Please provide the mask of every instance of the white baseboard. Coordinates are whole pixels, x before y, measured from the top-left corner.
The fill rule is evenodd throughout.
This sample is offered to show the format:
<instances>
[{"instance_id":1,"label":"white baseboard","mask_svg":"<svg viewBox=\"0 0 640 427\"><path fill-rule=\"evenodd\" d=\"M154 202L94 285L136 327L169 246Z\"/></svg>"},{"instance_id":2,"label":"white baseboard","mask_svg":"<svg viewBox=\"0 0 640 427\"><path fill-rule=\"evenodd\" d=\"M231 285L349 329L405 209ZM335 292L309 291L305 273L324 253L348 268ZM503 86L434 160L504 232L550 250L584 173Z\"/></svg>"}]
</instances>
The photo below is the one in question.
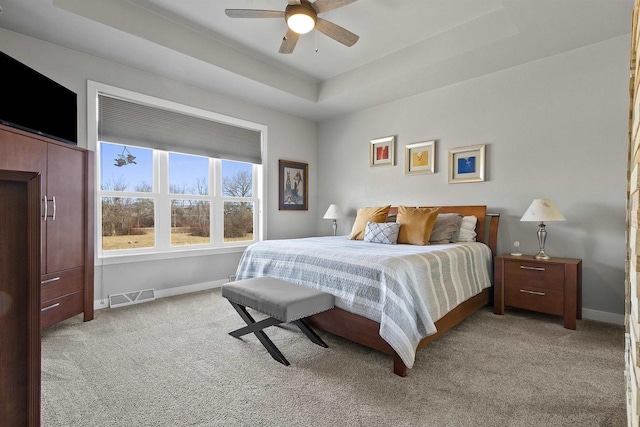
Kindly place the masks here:
<instances>
[{"instance_id":1,"label":"white baseboard","mask_svg":"<svg viewBox=\"0 0 640 427\"><path fill-rule=\"evenodd\" d=\"M105 308L109 308L109 302L108 297L102 300L94 300L94 310L104 309Z\"/></svg>"},{"instance_id":2,"label":"white baseboard","mask_svg":"<svg viewBox=\"0 0 640 427\"><path fill-rule=\"evenodd\" d=\"M155 299L196 292L220 287L224 284L229 282L228 278L220 280L189 285L165 289L154 290L155 295ZM94 310L109 308L108 297L103 300L94 300Z\"/></svg>"},{"instance_id":3,"label":"white baseboard","mask_svg":"<svg viewBox=\"0 0 640 427\"><path fill-rule=\"evenodd\" d=\"M582 308L582 315L584 319L594 320L609 323L615 324L624 325L625 322L624 315L620 314L600 311L596 310Z\"/></svg>"},{"instance_id":4,"label":"white baseboard","mask_svg":"<svg viewBox=\"0 0 640 427\"><path fill-rule=\"evenodd\" d=\"M155 290L155 298L161 298L184 294L206 290L213 289L220 287L224 284L230 281L226 279L216 281L206 282L196 284L165 289ZM583 308L582 313L584 319L600 321L613 324L624 325L625 320L624 315L596 310ZM94 309L97 310L109 307L108 298L102 301L100 300L94 300Z\"/></svg>"}]
</instances>

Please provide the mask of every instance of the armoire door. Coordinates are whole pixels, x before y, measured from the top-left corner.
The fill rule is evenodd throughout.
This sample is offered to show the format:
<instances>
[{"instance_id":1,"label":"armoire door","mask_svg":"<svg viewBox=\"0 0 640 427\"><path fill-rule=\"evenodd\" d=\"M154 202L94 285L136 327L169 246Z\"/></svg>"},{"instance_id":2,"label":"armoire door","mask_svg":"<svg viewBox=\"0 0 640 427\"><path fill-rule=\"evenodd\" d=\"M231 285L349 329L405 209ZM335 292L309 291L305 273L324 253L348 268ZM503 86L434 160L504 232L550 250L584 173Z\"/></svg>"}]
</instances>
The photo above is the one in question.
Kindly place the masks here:
<instances>
[{"instance_id":1,"label":"armoire door","mask_svg":"<svg viewBox=\"0 0 640 427\"><path fill-rule=\"evenodd\" d=\"M40 174L32 172L0 171L0 426L40 426L40 265Z\"/></svg>"},{"instance_id":2,"label":"armoire door","mask_svg":"<svg viewBox=\"0 0 640 427\"><path fill-rule=\"evenodd\" d=\"M47 209L48 217L45 222L45 230L46 236L43 249L46 257L43 273L49 273L84 266L85 247L84 243L85 219L85 170L84 161L85 157L83 152L52 144L49 144L47 157L48 161L47 186Z\"/></svg>"},{"instance_id":3,"label":"armoire door","mask_svg":"<svg viewBox=\"0 0 640 427\"><path fill-rule=\"evenodd\" d=\"M12 129L5 126L0 126L0 170L23 171L39 172L41 175L41 217L44 213L44 202L42 198L46 192L47 160L47 143L38 139L16 132ZM42 252L41 264L43 274L46 261L46 256ZM42 240L43 246L46 237L43 233Z\"/></svg>"}]
</instances>

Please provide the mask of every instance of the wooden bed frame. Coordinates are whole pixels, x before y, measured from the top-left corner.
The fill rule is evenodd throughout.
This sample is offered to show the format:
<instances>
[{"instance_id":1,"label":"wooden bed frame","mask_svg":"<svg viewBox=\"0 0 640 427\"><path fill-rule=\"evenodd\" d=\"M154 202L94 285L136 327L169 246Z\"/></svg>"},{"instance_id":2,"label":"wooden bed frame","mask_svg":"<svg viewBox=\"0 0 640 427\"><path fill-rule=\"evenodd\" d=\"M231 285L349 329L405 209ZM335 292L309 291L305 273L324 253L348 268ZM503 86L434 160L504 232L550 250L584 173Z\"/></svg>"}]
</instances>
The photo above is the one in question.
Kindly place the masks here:
<instances>
[{"instance_id":1,"label":"wooden bed frame","mask_svg":"<svg viewBox=\"0 0 640 427\"><path fill-rule=\"evenodd\" d=\"M393 356L394 360L393 370L395 374L403 377L407 375L407 367L392 347L379 336L380 324L362 316L351 313L337 307L330 310L311 316L308 321L315 327ZM497 232L499 220L499 214L486 214L486 206L441 206L438 213L459 213L466 216L473 215L478 218L476 229L477 241L487 244L495 258L497 245ZM421 348L477 311L484 306L490 303L490 287L459 305L435 323L438 332L421 340L417 349ZM388 215L393 215L397 213L397 208L392 207ZM487 221L489 226L487 231Z\"/></svg>"}]
</instances>

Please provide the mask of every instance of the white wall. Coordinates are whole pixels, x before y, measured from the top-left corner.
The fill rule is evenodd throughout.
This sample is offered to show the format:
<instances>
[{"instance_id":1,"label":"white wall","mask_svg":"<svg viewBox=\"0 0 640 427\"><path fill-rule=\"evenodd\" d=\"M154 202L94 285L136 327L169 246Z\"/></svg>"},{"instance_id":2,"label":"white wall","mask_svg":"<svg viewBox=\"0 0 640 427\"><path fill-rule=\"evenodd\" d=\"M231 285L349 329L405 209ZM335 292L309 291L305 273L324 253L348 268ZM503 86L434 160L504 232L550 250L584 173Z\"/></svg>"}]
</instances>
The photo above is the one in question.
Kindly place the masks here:
<instances>
[{"instance_id":1,"label":"white wall","mask_svg":"<svg viewBox=\"0 0 640 427\"><path fill-rule=\"evenodd\" d=\"M76 92L78 96L78 130L79 146L87 147L86 80L95 81L261 124L268 126L268 140L265 166L267 171L266 199L270 202L267 207L266 237L270 239L309 236L316 228L316 176L317 172L316 149L317 127L315 123L217 94L180 82L75 51L0 28L0 48L6 53ZM235 272L241 252L222 255L201 256L135 263L108 265L96 268L96 299L110 294L139 289L153 288L162 290L187 285L223 280ZM285 159L309 163L309 211L280 212L277 205L278 189L278 159Z\"/></svg>"},{"instance_id":2,"label":"white wall","mask_svg":"<svg viewBox=\"0 0 640 427\"><path fill-rule=\"evenodd\" d=\"M584 280L583 307L594 312L624 313L624 236L628 91L628 37L619 37L581 49L321 123L314 123L197 88L180 82L0 29L0 44L2 50L78 93L79 145L86 146L86 80L92 80L258 123L268 125L267 180L267 238L286 238L331 233L331 223L320 218L330 203L338 203L351 218L339 220L339 233L348 234L357 207L390 203L396 205L487 204L490 211L501 213L499 252L511 252L513 240L520 240L525 253L537 251L536 224L519 222L520 217L534 197L552 197L569 221L548 224L547 252L554 256L583 258ZM96 296L144 288L166 289L226 279L235 269L241 253L114 265L96 268ZM279 212L277 206L278 159L309 162L309 212ZM474 144L487 144L487 182L447 185L447 149ZM404 176L404 145L436 138L437 159L435 175ZM389 135L397 135L396 167L368 168L369 139Z\"/></svg>"},{"instance_id":3,"label":"white wall","mask_svg":"<svg viewBox=\"0 0 640 427\"><path fill-rule=\"evenodd\" d=\"M501 213L498 253L513 251L513 240L520 240L523 253L537 253L536 224L518 221L534 198L552 198L567 219L566 223L548 223L547 251L551 256L583 258L583 305L587 317L598 318L600 312L624 314L624 288L626 166L628 101L629 37L624 36L448 87L320 123L318 130L318 233L331 234L331 225L320 218L330 203L338 203L349 217L339 221L339 233L348 234L358 207L389 204L426 205L486 204L489 211ZM447 184L447 149L475 144L487 144L486 183ZM436 171L434 175L404 176L404 145L432 139L437 140ZM368 163L369 139L396 134L396 166L369 168Z\"/></svg>"}]
</instances>

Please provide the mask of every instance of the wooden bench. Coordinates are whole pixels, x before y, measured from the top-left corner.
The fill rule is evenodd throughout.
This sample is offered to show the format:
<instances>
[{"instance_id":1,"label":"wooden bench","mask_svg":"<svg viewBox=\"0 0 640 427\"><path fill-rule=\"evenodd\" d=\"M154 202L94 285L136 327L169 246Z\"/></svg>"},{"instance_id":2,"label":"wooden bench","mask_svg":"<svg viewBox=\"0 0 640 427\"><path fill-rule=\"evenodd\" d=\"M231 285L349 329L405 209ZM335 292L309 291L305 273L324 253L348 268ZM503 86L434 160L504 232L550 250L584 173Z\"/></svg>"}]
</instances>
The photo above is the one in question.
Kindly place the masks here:
<instances>
[{"instance_id":1,"label":"wooden bench","mask_svg":"<svg viewBox=\"0 0 640 427\"><path fill-rule=\"evenodd\" d=\"M248 326L230 332L231 335L237 338L253 332L273 358L277 361L288 366L289 362L265 333L262 329L287 322L291 322L298 326L311 341L323 347L328 347L326 343L315 333L305 320L306 317L334 308L334 296L321 291L270 277L259 277L234 282L222 286L222 296L228 299L231 304ZM269 317L258 322L247 312L247 307L268 315Z\"/></svg>"}]
</instances>

